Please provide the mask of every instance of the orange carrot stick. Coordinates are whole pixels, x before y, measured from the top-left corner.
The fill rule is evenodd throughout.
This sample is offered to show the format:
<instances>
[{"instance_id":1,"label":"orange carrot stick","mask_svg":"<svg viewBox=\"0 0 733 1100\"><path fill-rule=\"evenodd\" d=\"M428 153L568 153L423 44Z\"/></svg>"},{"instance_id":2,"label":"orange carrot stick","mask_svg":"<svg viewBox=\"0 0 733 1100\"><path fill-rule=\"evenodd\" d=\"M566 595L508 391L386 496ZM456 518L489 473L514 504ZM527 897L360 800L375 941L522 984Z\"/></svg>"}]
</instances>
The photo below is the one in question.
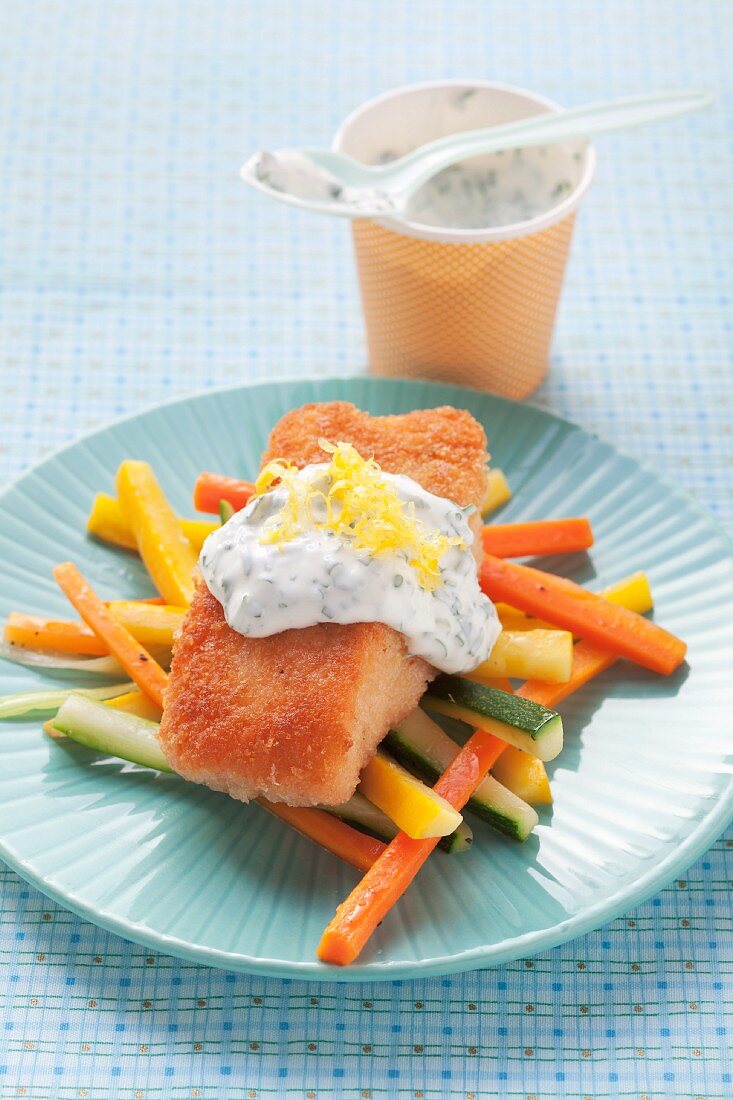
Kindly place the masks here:
<instances>
[{"instance_id":1,"label":"orange carrot stick","mask_svg":"<svg viewBox=\"0 0 733 1100\"><path fill-rule=\"evenodd\" d=\"M197 478L194 488L194 506L198 511L216 514L219 510L220 501L227 501L237 511L242 509L248 502L254 492L254 487L252 483L224 475L208 472L202 472Z\"/></svg>"},{"instance_id":2,"label":"orange carrot stick","mask_svg":"<svg viewBox=\"0 0 733 1100\"><path fill-rule=\"evenodd\" d=\"M506 602L529 614L537 616L573 633L605 650L627 658L662 674L669 674L681 664L686 654L685 643L649 620L607 600L567 579L487 555L481 568L481 588L492 600Z\"/></svg>"},{"instance_id":3,"label":"orange carrot stick","mask_svg":"<svg viewBox=\"0 0 733 1100\"><path fill-rule=\"evenodd\" d=\"M570 679L565 683L547 683L537 680L528 680L517 690L516 694L554 710L558 704L593 678L603 672L618 660L618 656L587 641L580 641L574 646L572 669Z\"/></svg>"},{"instance_id":4,"label":"orange carrot stick","mask_svg":"<svg viewBox=\"0 0 733 1100\"><path fill-rule=\"evenodd\" d=\"M67 621L57 621L38 616L13 611L9 613L4 632L4 638L8 643L29 648L92 656L103 656L109 653L109 649L91 630L82 623Z\"/></svg>"},{"instance_id":5,"label":"orange carrot stick","mask_svg":"<svg viewBox=\"0 0 733 1100\"><path fill-rule=\"evenodd\" d=\"M588 518L567 518L563 519L506 524L495 524L484 526L482 534L484 551L501 558L546 555L576 552L587 549L593 545L594 537Z\"/></svg>"},{"instance_id":6,"label":"orange carrot stick","mask_svg":"<svg viewBox=\"0 0 733 1100\"><path fill-rule=\"evenodd\" d=\"M162 708L164 692L168 681L168 675L155 660L122 624L116 620L105 604L94 591L73 563L67 562L56 567L52 572L60 587L87 625L116 658L131 678L150 699Z\"/></svg>"},{"instance_id":7,"label":"orange carrot stick","mask_svg":"<svg viewBox=\"0 0 733 1100\"><path fill-rule=\"evenodd\" d=\"M302 807L291 807L282 803L273 803L261 797L259 803L273 814L304 835L321 845L322 847L363 871L368 871L385 850L386 846L383 842L364 834L328 813L318 809Z\"/></svg>"},{"instance_id":8,"label":"orange carrot stick","mask_svg":"<svg viewBox=\"0 0 733 1100\"><path fill-rule=\"evenodd\" d=\"M343 903L324 932L318 948L318 957L325 962L346 966L357 957L379 923L407 889L437 844L439 837L415 841L401 831L390 843ZM504 747L504 742L486 731L476 730L434 786L435 791L460 810L486 775Z\"/></svg>"}]
</instances>

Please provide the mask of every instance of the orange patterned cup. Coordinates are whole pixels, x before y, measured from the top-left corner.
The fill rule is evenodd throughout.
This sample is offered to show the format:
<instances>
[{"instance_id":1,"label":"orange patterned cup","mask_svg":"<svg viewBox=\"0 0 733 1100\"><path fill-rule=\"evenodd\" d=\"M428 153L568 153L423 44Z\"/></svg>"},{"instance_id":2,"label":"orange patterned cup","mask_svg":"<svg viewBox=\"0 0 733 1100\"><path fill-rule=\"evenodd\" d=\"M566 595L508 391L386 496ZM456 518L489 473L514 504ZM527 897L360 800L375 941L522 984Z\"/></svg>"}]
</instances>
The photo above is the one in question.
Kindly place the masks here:
<instances>
[{"instance_id":1,"label":"orange patterned cup","mask_svg":"<svg viewBox=\"0 0 733 1100\"><path fill-rule=\"evenodd\" d=\"M353 232L372 373L384 376L419 377L471 386L522 399L537 387L546 373L553 328L573 230L574 213L593 176L596 156L591 145L575 142L531 151L558 198L524 220L487 229L445 228L411 219L407 221L354 221ZM445 81L398 88L366 103L347 118L335 136L333 147L367 163L378 163L452 132L491 126L557 108L552 102L517 88L483 82Z\"/></svg>"}]
</instances>

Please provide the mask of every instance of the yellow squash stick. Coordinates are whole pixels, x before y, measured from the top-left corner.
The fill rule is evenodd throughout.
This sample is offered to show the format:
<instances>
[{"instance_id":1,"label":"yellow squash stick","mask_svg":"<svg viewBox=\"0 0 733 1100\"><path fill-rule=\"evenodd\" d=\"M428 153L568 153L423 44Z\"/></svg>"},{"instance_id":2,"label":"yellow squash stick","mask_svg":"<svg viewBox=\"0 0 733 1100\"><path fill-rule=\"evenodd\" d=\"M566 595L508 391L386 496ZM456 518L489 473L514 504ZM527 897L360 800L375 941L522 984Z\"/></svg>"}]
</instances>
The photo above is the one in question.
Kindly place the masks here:
<instances>
[{"instance_id":1,"label":"yellow squash stick","mask_svg":"<svg viewBox=\"0 0 733 1100\"><path fill-rule=\"evenodd\" d=\"M568 631L536 629L518 630L503 629L492 650L489 658L469 674L469 678L483 682L501 677L508 677L520 679L538 679L549 682L567 682L571 674L573 655L573 636Z\"/></svg>"},{"instance_id":2,"label":"yellow squash stick","mask_svg":"<svg viewBox=\"0 0 733 1100\"><path fill-rule=\"evenodd\" d=\"M552 803L552 796L545 766L542 761L509 744L502 752L491 771L495 779L532 806ZM119 699L124 696L107 701L106 705L119 705Z\"/></svg>"},{"instance_id":3,"label":"yellow squash stick","mask_svg":"<svg viewBox=\"0 0 733 1100\"><path fill-rule=\"evenodd\" d=\"M401 830L414 839L445 836L454 831L462 821L462 815L430 787L423 783L395 761L378 751L362 770L359 787L359 791L390 817Z\"/></svg>"},{"instance_id":4,"label":"yellow squash stick","mask_svg":"<svg viewBox=\"0 0 733 1100\"><path fill-rule=\"evenodd\" d=\"M104 701L112 705L112 709L120 710L148 720L159 722L162 714L162 709L140 690L133 690L122 695L116 696L112 699Z\"/></svg>"},{"instance_id":5,"label":"yellow squash stick","mask_svg":"<svg viewBox=\"0 0 733 1100\"><path fill-rule=\"evenodd\" d=\"M486 516L511 499L512 493L503 471L497 468L490 468L487 474L487 489L481 507L481 516Z\"/></svg>"},{"instance_id":6,"label":"yellow squash stick","mask_svg":"<svg viewBox=\"0 0 733 1100\"><path fill-rule=\"evenodd\" d=\"M87 522L87 529L89 533L104 541L129 549L137 550L137 542L128 519L117 498L105 493L98 493L95 498ZM199 553L205 540L220 524L212 522L178 517L181 529L195 551Z\"/></svg>"},{"instance_id":7,"label":"yellow squash stick","mask_svg":"<svg viewBox=\"0 0 733 1100\"><path fill-rule=\"evenodd\" d=\"M141 461L125 460L117 472L116 483L119 501L135 535L138 549L154 583L168 604L180 607L188 607L193 597L195 585L193 574L197 563L197 556L190 543L183 533L178 519L167 500L149 464Z\"/></svg>"},{"instance_id":8,"label":"yellow squash stick","mask_svg":"<svg viewBox=\"0 0 733 1100\"><path fill-rule=\"evenodd\" d=\"M176 636L180 630L185 616L185 608L166 605L148 605L126 600L109 601L108 607L115 618L128 628L136 639L147 646L172 647Z\"/></svg>"}]
</instances>

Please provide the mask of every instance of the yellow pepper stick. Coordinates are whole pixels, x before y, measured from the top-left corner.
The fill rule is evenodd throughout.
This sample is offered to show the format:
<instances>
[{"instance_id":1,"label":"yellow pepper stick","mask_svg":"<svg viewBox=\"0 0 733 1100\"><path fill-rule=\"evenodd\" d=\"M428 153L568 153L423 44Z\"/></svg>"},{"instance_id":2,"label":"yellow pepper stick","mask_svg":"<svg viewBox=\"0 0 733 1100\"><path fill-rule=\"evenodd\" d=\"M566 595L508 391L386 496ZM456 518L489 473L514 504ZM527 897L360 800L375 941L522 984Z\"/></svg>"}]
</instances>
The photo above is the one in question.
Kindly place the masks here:
<instances>
[{"instance_id":1,"label":"yellow pepper stick","mask_svg":"<svg viewBox=\"0 0 733 1100\"><path fill-rule=\"evenodd\" d=\"M129 522L117 498L104 493L98 493L95 498L87 522L87 531L99 539L129 549L137 550L137 542ZM178 521L184 534L191 544L194 550L199 553L205 540L220 524L212 522L178 517Z\"/></svg>"},{"instance_id":2,"label":"yellow pepper stick","mask_svg":"<svg viewBox=\"0 0 733 1100\"><path fill-rule=\"evenodd\" d=\"M167 500L149 464L141 461L125 460L117 472L116 483L119 500L135 535L139 553L155 585L168 604L184 608L191 603L195 589L194 572L197 562L197 556L190 543L183 533L178 519Z\"/></svg>"}]
</instances>

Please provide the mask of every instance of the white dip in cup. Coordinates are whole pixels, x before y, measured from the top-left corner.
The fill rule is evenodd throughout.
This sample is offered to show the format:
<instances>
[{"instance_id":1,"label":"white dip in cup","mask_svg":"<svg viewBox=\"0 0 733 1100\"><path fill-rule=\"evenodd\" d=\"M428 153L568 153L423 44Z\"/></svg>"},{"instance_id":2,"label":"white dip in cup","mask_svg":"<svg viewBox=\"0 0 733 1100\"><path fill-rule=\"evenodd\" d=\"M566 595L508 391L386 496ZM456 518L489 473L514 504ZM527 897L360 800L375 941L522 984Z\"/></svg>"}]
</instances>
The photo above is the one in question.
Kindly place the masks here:
<instances>
[{"instance_id":1,"label":"white dip in cup","mask_svg":"<svg viewBox=\"0 0 733 1100\"><path fill-rule=\"evenodd\" d=\"M546 373L553 328L578 204L590 184L595 166L595 150L586 142L567 143L474 158L456 171L449 169L415 196L409 210L410 221L354 221L353 232L372 373L384 376L419 377L472 386L523 399L537 387ZM374 98L350 114L334 136L333 147L365 163L381 163L452 132L491 126L558 109L557 105L533 93L498 83L458 80L409 85Z\"/></svg>"}]
</instances>

